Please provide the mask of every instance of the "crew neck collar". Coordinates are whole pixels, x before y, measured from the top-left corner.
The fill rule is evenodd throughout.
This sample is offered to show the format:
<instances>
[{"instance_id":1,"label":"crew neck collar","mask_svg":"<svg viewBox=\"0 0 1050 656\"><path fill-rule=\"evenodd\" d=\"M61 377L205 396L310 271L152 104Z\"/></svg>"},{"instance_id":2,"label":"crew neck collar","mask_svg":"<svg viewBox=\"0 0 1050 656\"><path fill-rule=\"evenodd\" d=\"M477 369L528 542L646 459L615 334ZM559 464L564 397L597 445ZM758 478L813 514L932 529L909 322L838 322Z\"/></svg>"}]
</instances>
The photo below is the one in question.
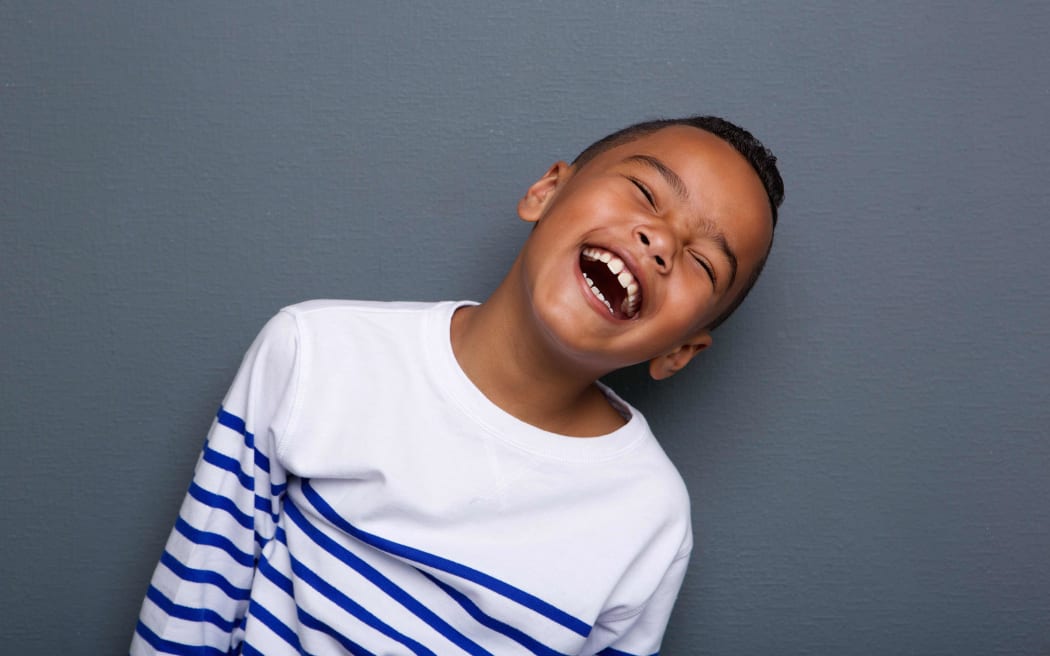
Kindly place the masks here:
<instances>
[{"instance_id":1,"label":"crew neck collar","mask_svg":"<svg viewBox=\"0 0 1050 656\"><path fill-rule=\"evenodd\" d=\"M451 320L455 311L461 307L478 304L470 301L440 303L429 313L426 328L427 356L430 366L443 382L443 390L461 411L493 436L518 448L540 456L573 461L594 461L615 458L638 445L651 436L648 426L640 413L599 381L599 387L613 405L628 421L614 432L592 437L575 437L547 431L520 420L493 403L469 378L456 360L451 344Z\"/></svg>"}]
</instances>

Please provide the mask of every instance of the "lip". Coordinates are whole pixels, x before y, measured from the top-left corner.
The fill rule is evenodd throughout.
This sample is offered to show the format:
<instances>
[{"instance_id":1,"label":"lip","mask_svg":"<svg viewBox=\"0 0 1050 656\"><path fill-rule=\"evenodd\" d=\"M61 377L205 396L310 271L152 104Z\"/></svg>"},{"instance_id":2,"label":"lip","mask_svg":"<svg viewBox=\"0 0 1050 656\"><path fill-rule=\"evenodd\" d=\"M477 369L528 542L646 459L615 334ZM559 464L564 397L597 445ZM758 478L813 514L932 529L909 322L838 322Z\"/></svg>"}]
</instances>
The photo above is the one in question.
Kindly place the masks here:
<instances>
[{"instance_id":1,"label":"lip","mask_svg":"<svg viewBox=\"0 0 1050 656\"><path fill-rule=\"evenodd\" d=\"M617 248L602 244L589 242L582 245L578 251L575 265L577 281L581 287L583 295L599 315L610 322L619 324L635 321L642 315L648 303L647 292L647 282L641 273L636 261L631 255ZM584 278L580 263L583 250L591 247L598 248L609 252L617 256L624 262L625 268L629 270L638 285L641 296L641 305L636 315L629 319L621 319L609 313L608 308L591 292L590 287Z\"/></svg>"}]
</instances>

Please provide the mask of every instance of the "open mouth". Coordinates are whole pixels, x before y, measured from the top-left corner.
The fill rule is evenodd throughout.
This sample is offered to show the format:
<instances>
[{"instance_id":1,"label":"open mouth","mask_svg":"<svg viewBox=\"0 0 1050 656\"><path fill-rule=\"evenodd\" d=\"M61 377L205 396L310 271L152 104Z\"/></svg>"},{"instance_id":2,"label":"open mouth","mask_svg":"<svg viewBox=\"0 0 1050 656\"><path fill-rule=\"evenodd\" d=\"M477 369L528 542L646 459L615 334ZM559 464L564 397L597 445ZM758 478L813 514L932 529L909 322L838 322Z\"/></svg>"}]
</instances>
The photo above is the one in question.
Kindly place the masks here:
<instances>
[{"instance_id":1,"label":"open mouth","mask_svg":"<svg viewBox=\"0 0 1050 656\"><path fill-rule=\"evenodd\" d=\"M585 247L581 253L580 262L581 271L593 294L608 308L611 315L619 319L630 319L637 316L641 303L642 296L639 284L622 259L610 251L595 247Z\"/></svg>"}]
</instances>

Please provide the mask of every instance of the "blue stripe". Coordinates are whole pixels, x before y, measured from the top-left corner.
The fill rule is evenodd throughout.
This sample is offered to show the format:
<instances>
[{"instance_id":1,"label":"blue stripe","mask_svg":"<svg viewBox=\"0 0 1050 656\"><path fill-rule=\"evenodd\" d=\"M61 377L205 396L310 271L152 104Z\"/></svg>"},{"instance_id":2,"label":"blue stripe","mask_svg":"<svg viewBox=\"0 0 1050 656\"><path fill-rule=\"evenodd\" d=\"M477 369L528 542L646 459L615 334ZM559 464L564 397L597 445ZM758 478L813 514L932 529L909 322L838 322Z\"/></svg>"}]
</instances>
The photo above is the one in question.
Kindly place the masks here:
<instances>
[{"instance_id":1,"label":"blue stripe","mask_svg":"<svg viewBox=\"0 0 1050 656\"><path fill-rule=\"evenodd\" d=\"M241 651L241 656L266 656L264 654L253 647L252 645L245 641L246 642L242 642Z\"/></svg>"},{"instance_id":2,"label":"blue stripe","mask_svg":"<svg viewBox=\"0 0 1050 656\"><path fill-rule=\"evenodd\" d=\"M227 656L227 652L213 647L184 644L162 638L139 621L136 626L136 632L157 651L180 656Z\"/></svg>"},{"instance_id":3,"label":"blue stripe","mask_svg":"<svg viewBox=\"0 0 1050 656\"><path fill-rule=\"evenodd\" d=\"M256 467L264 471L268 474L270 473L270 462L267 456L257 449L254 448L254 439L252 439L251 447L254 451L254 462Z\"/></svg>"},{"instance_id":4,"label":"blue stripe","mask_svg":"<svg viewBox=\"0 0 1050 656\"><path fill-rule=\"evenodd\" d=\"M217 416L218 423L235 431L244 436L246 445L249 449L254 451L255 457L255 466L268 473L270 470L270 463L268 457L261 452L255 449L254 442L254 435L246 430L246 424L244 420L220 407Z\"/></svg>"},{"instance_id":5,"label":"blue stripe","mask_svg":"<svg viewBox=\"0 0 1050 656\"><path fill-rule=\"evenodd\" d=\"M241 551L227 536L198 529L192 526L181 517L176 520L175 529L181 534L195 544L215 547L227 553L239 564L245 567L253 568L255 564L255 555Z\"/></svg>"},{"instance_id":6,"label":"blue stripe","mask_svg":"<svg viewBox=\"0 0 1050 656\"><path fill-rule=\"evenodd\" d=\"M247 491L254 491L255 484L254 478L241 470L237 460L206 447L203 456L204 461L236 476L241 486ZM270 515L275 523L278 519L278 515L273 508L273 501L278 498L286 491L287 484L271 484L271 498L254 495L254 508Z\"/></svg>"},{"instance_id":7,"label":"blue stripe","mask_svg":"<svg viewBox=\"0 0 1050 656\"><path fill-rule=\"evenodd\" d=\"M232 599L240 601L250 599L250 589L238 588L218 573L208 570L201 570L190 568L179 561L166 550L162 555L160 561L180 578L186 581L197 583L205 583L217 586Z\"/></svg>"},{"instance_id":8,"label":"blue stripe","mask_svg":"<svg viewBox=\"0 0 1050 656\"><path fill-rule=\"evenodd\" d=\"M260 573L294 600L294 593L293 582L270 563L268 559L264 556L260 558L258 567Z\"/></svg>"},{"instance_id":9,"label":"blue stripe","mask_svg":"<svg viewBox=\"0 0 1050 656\"><path fill-rule=\"evenodd\" d=\"M518 629L486 614L477 605L461 592L441 581L432 575L422 570L417 570L450 596L469 614L482 625L513 640L538 656L568 656L545 645Z\"/></svg>"},{"instance_id":10,"label":"blue stripe","mask_svg":"<svg viewBox=\"0 0 1050 656\"><path fill-rule=\"evenodd\" d=\"M584 637L589 635L591 627L584 622L548 603L522 590L482 572L436 555L382 538L357 528L336 513L310 484L309 479L301 479L301 490L314 507L331 523L348 534L376 548L389 553L468 580L484 587L542 615Z\"/></svg>"},{"instance_id":11,"label":"blue stripe","mask_svg":"<svg viewBox=\"0 0 1050 656\"><path fill-rule=\"evenodd\" d=\"M301 609L298 609L298 616L301 623L305 626L314 630L319 631L328 635L337 641L353 656L376 656L372 652L366 649L335 630L325 623L310 615Z\"/></svg>"},{"instance_id":12,"label":"blue stripe","mask_svg":"<svg viewBox=\"0 0 1050 656\"><path fill-rule=\"evenodd\" d=\"M465 636L376 569L312 525L291 502L285 505L286 515L292 521L317 544L330 554L357 572L450 641L469 653L478 656L491 656L491 653Z\"/></svg>"},{"instance_id":13,"label":"blue stripe","mask_svg":"<svg viewBox=\"0 0 1050 656\"><path fill-rule=\"evenodd\" d=\"M365 649L320 620L311 615L296 604L297 615L301 624L308 628L325 633L340 643L352 656L375 656L371 652ZM288 595L294 602L294 593L293 582L276 568L263 556L259 563L259 572L267 579ZM280 542L285 544L285 536L282 530L277 537Z\"/></svg>"},{"instance_id":14,"label":"blue stripe","mask_svg":"<svg viewBox=\"0 0 1050 656\"><path fill-rule=\"evenodd\" d=\"M253 451L255 465L267 473L270 473L270 460L266 455L256 450L254 443L254 436L246 431L244 421L232 414L220 408L218 416L219 423L238 432L245 437L245 444L248 449ZM206 447L205 454L205 460L236 475L246 489L254 489L254 482L249 483L246 481L252 481L252 476L243 472L238 461ZM270 496L275 497L281 497L286 491L287 483L276 483L270 482L271 487ZM209 452L215 455L209 457ZM215 458L214 462L209 458Z\"/></svg>"},{"instance_id":15,"label":"blue stripe","mask_svg":"<svg viewBox=\"0 0 1050 656\"><path fill-rule=\"evenodd\" d=\"M237 624L237 620L227 620L213 610L205 608L197 608L176 604L152 585L148 589L146 597L162 610L169 616L189 621L210 623L227 633L231 632Z\"/></svg>"},{"instance_id":16,"label":"blue stripe","mask_svg":"<svg viewBox=\"0 0 1050 656\"><path fill-rule=\"evenodd\" d=\"M242 512L233 500L221 495L205 490L194 482L190 486L188 494L198 501L210 507L226 511L236 521L242 526L247 529L252 530L254 522L252 516Z\"/></svg>"},{"instance_id":17,"label":"blue stripe","mask_svg":"<svg viewBox=\"0 0 1050 656\"><path fill-rule=\"evenodd\" d=\"M433 652L423 645L399 632L384 622L323 579L305 565L289 554L293 573L342 609L378 631L409 648L413 653L428 656L437 656Z\"/></svg>"},{"instance_id":18,"label":"blue stripe","mask_svg":"<svg viewBox=\"0 0 1050 656\"><path fill-rule=\"evenodd\" d=\"M220 406L220 407L217 413L217 419L219 423L229 428L242 435L246 435L246 425L244 420L230 413Z\"/></svg>"},{"instance_id":19,"label":"blue stripe","mask_svg":"<svg viewBox=\"0 0 1050 656\"><path fill-rule=\"evenodd\" d=\"M258 602L258 600L253 600L249 608L249 614L255 617L272 631L283 639L303 655L305 653L300 643L298 635L289 627L282 622Z\"/></svg>"},{"instance_id":20,"label":"blue stripe","mask_svg":"<svg viewBox=\"0 0 1050 656\"><path fill-rule=\"evenodd\" d=\"M254 498L255 502L254 505L255 509L260 511L269 515L275 524L279 521L279 514L273 510L272 501L274 500L257 495Z\"/></svg>"},{"instance_id":21,"label":"blue stripe","mask_svg":"<svg viewBox=\"0 0 1050 656\"><path fill-rule=\"evenodd\" d=\"M214 450L209 446L204 448L203 460L212 465L235 475L240 483L246 490L253 491L255 487L253 477L242 470L238 461L231 457Z\"/></svg>"},{"instance_id":22,"label":"blue stripe","mask_svg":"<svg viewBox=\"0 0 1050 656\"><path fill-rule=\"evenodd\" d=\"M240 467L239 462L235 459L206 446L203 453L203 461L234 475L245 490L250 491L255 491L255 482L254 477L244 472ZM255 507L272 514L272 499L279 499L285 492L287 488L287 483L271 483L270 498L256 495Z\"/></svg>"}]
</instances>

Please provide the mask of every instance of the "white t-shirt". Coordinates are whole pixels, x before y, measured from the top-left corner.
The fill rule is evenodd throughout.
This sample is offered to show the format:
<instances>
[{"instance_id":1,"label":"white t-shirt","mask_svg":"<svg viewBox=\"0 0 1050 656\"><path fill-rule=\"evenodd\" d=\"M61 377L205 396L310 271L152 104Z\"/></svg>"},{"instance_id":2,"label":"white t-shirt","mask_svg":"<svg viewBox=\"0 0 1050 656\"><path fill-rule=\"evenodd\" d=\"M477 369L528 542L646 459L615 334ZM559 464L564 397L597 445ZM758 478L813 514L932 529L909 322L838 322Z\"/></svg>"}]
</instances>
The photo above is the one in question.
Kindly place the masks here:
<instances>
[{"instance_id":1,"label":"white t-shirt","mask_svg":"<svg viewBox=\"0 0 1050 656\"><path fill-rule=\"evenodd\" d=\"M657 651L692 548L689 503L684 484L638 412L606 389L610 399L629 418L623 427L602 437L578 438L549 433L516 419L489 401L458 367L448 337L452 313L464 303L439 304L313 301L283 309L264 328L248 352L208 436L190 488L143 605L130 653L183 652L187 646L210 646L223 655L238 645L244 654L629 654L647 656Z\"/></svg>"}]
</instances>

